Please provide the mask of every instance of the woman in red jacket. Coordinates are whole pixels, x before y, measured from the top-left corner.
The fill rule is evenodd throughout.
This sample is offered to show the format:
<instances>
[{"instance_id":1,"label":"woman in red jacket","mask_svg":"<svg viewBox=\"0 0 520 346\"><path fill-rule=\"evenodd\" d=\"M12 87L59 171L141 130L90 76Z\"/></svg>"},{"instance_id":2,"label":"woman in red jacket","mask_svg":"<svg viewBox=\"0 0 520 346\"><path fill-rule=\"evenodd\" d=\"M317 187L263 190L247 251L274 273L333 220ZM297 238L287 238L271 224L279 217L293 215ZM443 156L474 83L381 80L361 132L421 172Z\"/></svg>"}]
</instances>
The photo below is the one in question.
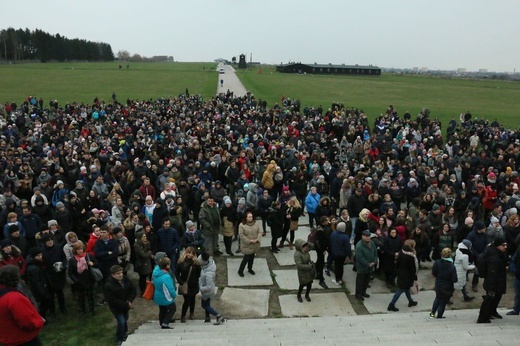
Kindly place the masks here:
<instances>
[{"instance_id":1,"label":"woman in red jacket","mask_svg":"<svg viewBox=\"0 0 520 346\"><path fill-rule=\"evenodd\" d=\"M3 325L0 329L0 344L9 346L22 344L27 345L41 345L38 335L43 327L44 321L28 298L18 291L16 288L20 280L18 267L13 265L8 265L0 268L0 325Z\"/></svg>"}]
</instances>

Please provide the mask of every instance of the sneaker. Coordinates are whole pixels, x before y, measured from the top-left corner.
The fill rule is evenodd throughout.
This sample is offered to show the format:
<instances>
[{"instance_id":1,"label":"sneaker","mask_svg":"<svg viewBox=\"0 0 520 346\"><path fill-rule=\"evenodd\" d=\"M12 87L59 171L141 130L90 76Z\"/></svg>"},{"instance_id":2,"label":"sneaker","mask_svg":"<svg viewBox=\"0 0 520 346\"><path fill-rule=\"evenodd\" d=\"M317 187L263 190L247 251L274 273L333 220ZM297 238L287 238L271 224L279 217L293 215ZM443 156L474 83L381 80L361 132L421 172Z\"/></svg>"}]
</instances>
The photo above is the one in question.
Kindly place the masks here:
<instances>
[{"instance_id":1,"label":"sneaker","mask_svg":"<svg viewBox=\"0 0 520 346\"><path fill-rule=\"evenodd\" d=\"M215 321L214 325L219 325L223 324L226 320L225 319L222 315L218 315L220 316L217 316L216 323Z\"/></svg>"},{"instance_id":2,"label":"sneaker","mask_svg":"<svg viewBox=\"0 0 520 346\"><path fill-rule=\"evenodd\" d=\"M211 318L209 317L208 317L204 319L204 323L210 323L211 322Z\"/></svg>"},{"instance_id":3,"label":"sneaker","mask_svg":"<svg viewBox=\"0 0 520 346\"><path fill-rule=\"evenodd\" d=\"M431 319L435 319L435 314L434 313L430 313L429 316Z\"/></svg>"},{"instance_id":4,"label":"sneaker","mask_svg":"<svg viewBox=\"0 0 520 346\"><path fill-rule=\"evenodd\" d=\"M492 318L500 319L504 319L503 318L500 314L496 313L494 313L493 315L492 313Z\"/></svg>"},{"instance_id":5,"label":"sneaker","mask_svg":"<svg viewBox=\"0 0 520 346\"><path fill-rule=\"evenodd\" d=\"M512 310L512 311L507 312L506 315L510 315L508 316L515 315L519 315L520 313L520 312Z\"/></svg>"},{"instance_id":6,"label":"sneaker","mask_svg":"<svg viewBox=\"0 0 520 346\"><path fill-rule=\"evenodd\" d=\"M339 287L340 283L341 282L338 282L334 279L332 279L332 283L335 285L338 285Z\"/></svg>"},{"instance_id":7,"label":"sneaker","mask_svg":"<svg viewBox=\"0 0 520 346\"><path fill-rule=\"evenodd\" d=\"M254 270L252 269L248 269L248 271L251 275L255 275L256 274Z\"/></svg>"},{"instance_id":8,"label":"sneaker","mask_svg":"<svg viewBox=\"0 0 520 346\"><path fill-rule=\"evenodd\" d=\"M322 279L319 283L319 285L325 289L328 289L328 287L324 281Z\"/></svg>"},{"instance_id":9,"label":"sneaker","mask_svg":"<svg viewBox=\"0 0 520 346\"><path fill-rule=\"evenodd\" d=\"M325 274L330 277L331 276L330 271L329 269L325 269Z\"/></svg>"}]
</instances>

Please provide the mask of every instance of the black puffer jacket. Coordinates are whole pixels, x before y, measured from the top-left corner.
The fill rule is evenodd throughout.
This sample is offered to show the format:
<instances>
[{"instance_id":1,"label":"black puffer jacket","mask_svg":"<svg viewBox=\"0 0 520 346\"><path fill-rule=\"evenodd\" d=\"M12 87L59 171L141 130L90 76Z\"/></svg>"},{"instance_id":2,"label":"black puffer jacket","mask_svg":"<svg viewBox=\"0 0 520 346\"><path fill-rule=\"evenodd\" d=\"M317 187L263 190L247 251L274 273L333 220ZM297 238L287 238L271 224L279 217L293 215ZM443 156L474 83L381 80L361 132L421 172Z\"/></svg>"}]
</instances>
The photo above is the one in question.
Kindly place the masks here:
<instances>
[{"instance_id":1,"label":"black puffer jacket","mask_svg":"<svg viewBox=\"0 0 520 346\"><path fill-rule=\"evenodd\" d=\"M484 280L483 286L486 292L502 293L502 294L506 292L507 271L506 272L507 258L507 253L502 252L497 249L492 243L486 250L487 254L486 256L487 264L487 274Z\"/></svg>"}]
</instances>

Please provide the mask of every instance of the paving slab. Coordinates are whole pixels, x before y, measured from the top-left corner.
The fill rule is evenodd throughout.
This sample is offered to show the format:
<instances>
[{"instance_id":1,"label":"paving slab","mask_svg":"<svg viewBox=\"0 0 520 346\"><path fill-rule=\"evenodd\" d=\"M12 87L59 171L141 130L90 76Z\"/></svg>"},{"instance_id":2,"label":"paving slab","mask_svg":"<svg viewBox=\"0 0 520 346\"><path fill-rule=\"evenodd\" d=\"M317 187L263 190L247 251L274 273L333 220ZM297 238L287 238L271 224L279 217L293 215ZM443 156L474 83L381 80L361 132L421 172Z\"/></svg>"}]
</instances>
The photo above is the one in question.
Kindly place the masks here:
<instances>
[{"instance_id":1,"label":"paving slab","mask_svg":"<svg viewBox=\"0 0 520 346\"><path fill-rule=\"evenodd\" d=\"M291 290L297 290L299 286L298 278L296 269L283 269L279 270L274 270L272 271L275 276L274 278L276 282L280 289ZM325 276L325 282L330 289L337 289L341 287L332 283L332 277ZM319 285L319 281L315 280L312 285L312 289L325 290L324 288Z\"/></svg>"},{"instance_id":2,"label":"paving slab","mask_svg":"<svg viewBox=\"0 0 520 346\"><path fill-rule=\"evenodd\" d=\"M388 312L387 308L392 299L394 294L392 293L374 294L370 293L371 297L364 300L364 305L370 314L383 313L389 313L393 314L414 312L419 311L430 311L432 305L435 298L435 291L421 291L416 295L412 295L412 298L418 302L418 306L408 308L408 301L404 293L402 294L395 306L401 310L398 312Z\"/></svg>"},{"instance_id":3,"label":"paving slab","mask_svg":"<svg viewBox=\"0 0 520 346\"><path fill-rule=\"evenodd\" d=\"M244 289L227 287L223 291L222 295L220 297L220 304L232 309L235 314L247 316L264 317L268 314L270 289Z\"/></svg>"},{"instance_id":4,"label":"paving slab","mask_svg":"<svg viewBox=\"0 0 520 346\"><path fill-rule=\"evenodd\" d=\"M282 315L287 317L300 316L339 316L348 315L352 316L356 314L345 293L315 293L316 291L311 291L310 296L312 300L310 303L304 300L303 304L298 302L295 294L287 295L280 295L279 299L282 312Z\"/></svg>"},{"instance_id":5,"label":"paving slab","mask_svg":"<svg viewBox=\"0 0 520 346\"><path fill-rule=\"evenodd\" d=\"M241 277L238 275L238 271L242 258L231 258L231 257L227 259L228 279L228 286L234 287L237 286L268 286L273 285L273 281L267 264L267 260L264 258L260 258L256 257L254 261L253 268L256 274L252 275L247 272L247 266L244 272L245 277Z\"/></svg>"}]
</instances>

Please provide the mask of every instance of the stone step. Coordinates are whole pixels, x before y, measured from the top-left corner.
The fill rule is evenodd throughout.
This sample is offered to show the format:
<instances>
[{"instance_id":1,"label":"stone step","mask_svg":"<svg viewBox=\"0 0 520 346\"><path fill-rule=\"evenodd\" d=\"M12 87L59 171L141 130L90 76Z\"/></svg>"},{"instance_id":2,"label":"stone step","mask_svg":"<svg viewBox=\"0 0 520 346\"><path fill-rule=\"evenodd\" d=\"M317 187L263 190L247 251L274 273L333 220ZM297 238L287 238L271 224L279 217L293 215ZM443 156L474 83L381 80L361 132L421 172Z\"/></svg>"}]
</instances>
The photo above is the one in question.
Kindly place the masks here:
<instances>
[{"instance_id":1,"label":"stone step","mask_svg":"<svg viewBox=\"0 0 520 346\"><path fill-rule=\"evenodd\" d=\"M479 310L458 310L447 312L446 319L431 319L423 312L332 317L286 318L274 319L249 319L229 320L222 325L216 326L198 321L190 321L186 324L175 323L172 330L161 330L157 321L151 321L140 326L134 334L130 335L124 345L140 345L153 343L153 345L199 345L206 339L213 345L298 345L312 343L322 345L343 345L347 342L368 345L383 343L405 345L417 344L426 345L442 344L457 345L483 345L496 344L505 345L514 344L518 336L518 316L505 316L506 310L499 312L504 316L504 320L495 320L490 324L483 325L474 323Z\"/></svg>"}]
</instances>

